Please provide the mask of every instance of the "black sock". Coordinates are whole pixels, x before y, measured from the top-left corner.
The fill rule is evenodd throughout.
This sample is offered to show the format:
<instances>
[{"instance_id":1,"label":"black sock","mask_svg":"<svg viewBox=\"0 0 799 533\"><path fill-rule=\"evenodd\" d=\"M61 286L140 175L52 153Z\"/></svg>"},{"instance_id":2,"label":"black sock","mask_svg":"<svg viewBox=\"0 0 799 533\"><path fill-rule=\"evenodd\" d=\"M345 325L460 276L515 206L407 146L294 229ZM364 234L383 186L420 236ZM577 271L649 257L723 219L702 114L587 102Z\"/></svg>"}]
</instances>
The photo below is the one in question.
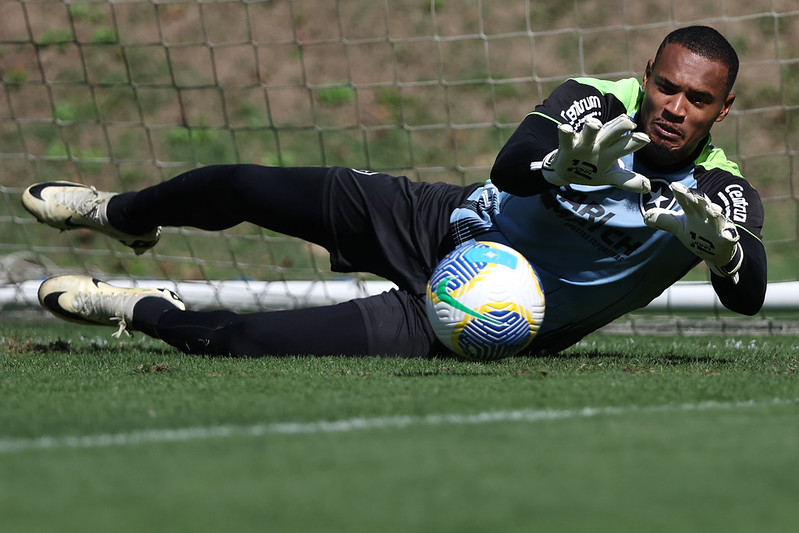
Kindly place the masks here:
<instances>
[{"instance_id":1,"label":"black sock","mask_svg":"<svg viewBox=\"0 0 799 533\"><path fill-rule=\"evenodd\" d=\"M143 235L148 233L155 229L158 225L146 222L137 217L132 217L129 215L136 193L134 192L126 192L117 195L111 198L108 203L106 214L108 221L112 227L120 231L134 235Z\"/></svg>"},{"instance_id":2,"label":"black sock","mask_svg":"<svg viewBox=\"0 0 799 533\"><path fill-rule=\"evenodd\" d=\"M143 298L134 305L131 328L136 331L139 331L153 337L158 338L156 331L156 327L158 320L163 313L167 311L180 309L169 301L157 296Z\"/></svg>"}]
</instances>

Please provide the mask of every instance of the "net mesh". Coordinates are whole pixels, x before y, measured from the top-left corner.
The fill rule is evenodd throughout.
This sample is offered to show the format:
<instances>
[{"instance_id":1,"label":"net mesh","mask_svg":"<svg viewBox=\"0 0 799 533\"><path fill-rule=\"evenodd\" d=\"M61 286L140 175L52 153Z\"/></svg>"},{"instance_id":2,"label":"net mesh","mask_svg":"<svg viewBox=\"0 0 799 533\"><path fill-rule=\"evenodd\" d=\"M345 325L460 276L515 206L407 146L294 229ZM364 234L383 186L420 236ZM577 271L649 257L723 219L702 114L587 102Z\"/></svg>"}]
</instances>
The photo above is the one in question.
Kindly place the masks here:
<instances>
[{"instance_id":1,"label":"net mesh","mask_svg":"<svg viewBox=\"0 0 799 533\"><path fill-rule=\"evenodd\" d=\"M243 162L270 165L341 165L407 175L418 181L482 182L501 146L523 116L558 84L572 75L615 79L641 75L661 38L673 28L695 23L711 25L724 33L740 53L741 67L733 113L714 130L714 143L724 148L757 187L765 203L771 281L794 280L799 230L797 152L799 119L799 13L793 0L671 0L654 3L631 0L579 0L558 3L524 0L128 0L72 1L4 0L0 2L0 250L0 281L17 294L23 281L70 271L137 280L231 280L263 290L263 282L283 284L296 280L335 282L323 249L246 224L222 233L168 227L158 247L140 257L105 237L86 231L59 233L36 223L21 207L20 196L26 186L39 181L65 179L116 191L137 189L205 164ZM691 280L707 279L701 267L688 275ZM290 298L284 305L303 305L302 299Z\"/></svg>"}]
</instances>

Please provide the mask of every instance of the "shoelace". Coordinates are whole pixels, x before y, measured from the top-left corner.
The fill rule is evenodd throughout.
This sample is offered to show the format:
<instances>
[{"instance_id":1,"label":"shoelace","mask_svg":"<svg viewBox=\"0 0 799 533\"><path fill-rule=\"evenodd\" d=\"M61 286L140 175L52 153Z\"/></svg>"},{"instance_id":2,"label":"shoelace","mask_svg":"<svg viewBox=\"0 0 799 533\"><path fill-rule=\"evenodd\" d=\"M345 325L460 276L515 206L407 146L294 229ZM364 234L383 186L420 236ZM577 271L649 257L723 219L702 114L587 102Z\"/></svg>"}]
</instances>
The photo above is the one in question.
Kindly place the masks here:
<instances>
[{"instance_id":1,"label":"shoelace","mask_svg":"<svg viewBox=\"0 0 799 533\"><path fill-rule=\"evenodd\" d=\"M97 223L102 222L99 220L98 207L105 201L94 186L88 187L92 193L91 198L82 198L82 195L77 195L63 194L59 201L70 209Z\"/></svg>"},{"instance_id":2,"label":"shoelace","mask_svg":"<svg viewBox=\"0 0 799 533\"><path fill-rule=\"evenodd\" d=\"M121 301L118 303L114 302L110 305L102 302L103 298L115 298L122 300L126 296L118 295L114 296L108 295L77 295L73 302L73 306L88 317L106 319L112 322L118 323L118 330L112 336L119 339L124 332L128 337L132 337L126 319L122 313L114 313L104 312L110 307L115 307L120 310L126 304Z\"/></svg>"},{"instance_id":3,"label":"shoelace","mask_svg":"<svg viewBox=\"0 0 799 533\"><path fill-rule=\"evenodd\" d=\"M132 337L132 334L128 328L127 323L124 317L120 317L114 316L110 320L115 322L119 321L118 322L119 329L111 335L115 338L120 338L123 332L129 337Z\"/></svg>"}]
</instances>

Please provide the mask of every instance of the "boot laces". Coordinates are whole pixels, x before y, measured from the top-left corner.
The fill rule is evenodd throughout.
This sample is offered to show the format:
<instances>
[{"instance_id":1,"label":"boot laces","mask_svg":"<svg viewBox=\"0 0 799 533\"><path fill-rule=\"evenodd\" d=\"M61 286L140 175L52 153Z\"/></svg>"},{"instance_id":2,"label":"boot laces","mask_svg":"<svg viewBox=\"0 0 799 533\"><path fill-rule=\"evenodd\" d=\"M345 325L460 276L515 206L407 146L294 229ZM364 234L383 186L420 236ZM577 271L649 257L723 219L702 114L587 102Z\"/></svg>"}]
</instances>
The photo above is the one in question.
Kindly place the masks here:
<instances>
[{"instance_id":1,"label":"boot laces","mask_svg":"<svg viewBox=\"0 0 799 533\"><path fill-rule=\"evenodd\" d=\"M88 191L84 190L79 193L76 191L70 191L61 195L59 202L67 208L96 223L101 225L100 207L108 200L94 186L90 186Z\"/></svg>"},{"instance_id":2,"label":"boot laces","mask_svg":"<svg viewBox=\"0 0 799 533\"><path fill-rule=\"evenodd\" d=\"M73 307L94 321L117 323L119 329L112 336L119 339L123 333L130 337L132 336L128 326L128 322L124 309L132 303L127 301L131 299L131 295L121 294L97 294L90 293L76 295L73 301Z\"/></svg>"}]
</instances>

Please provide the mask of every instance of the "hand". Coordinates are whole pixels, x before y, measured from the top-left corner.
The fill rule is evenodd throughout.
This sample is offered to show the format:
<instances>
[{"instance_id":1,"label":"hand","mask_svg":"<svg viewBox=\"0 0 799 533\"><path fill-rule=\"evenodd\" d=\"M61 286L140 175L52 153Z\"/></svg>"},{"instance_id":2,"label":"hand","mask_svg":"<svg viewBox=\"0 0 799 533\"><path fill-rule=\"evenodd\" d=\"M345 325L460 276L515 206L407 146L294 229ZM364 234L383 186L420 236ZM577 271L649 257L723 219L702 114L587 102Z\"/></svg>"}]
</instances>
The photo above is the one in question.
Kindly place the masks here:
<instances>
[{"instance_id":1,"label":"hand","mask_svg":"<svg viewBox=\"0 0 799 533\"><path fill-rule=\"evenodd\" d=\"M561 124L558 128L559 148L547 155L542 163L542 172L546 180L555 185L562 186L573 184L598 186L611 185L625 190L644 194L651 191L650 181L645 176L623 168L619 163L619 158L634 152L648 144L650 140L646 134L640 132L632 133L636 126L635 122L624 113L603 125L598 119L592 117L586 120L582 130L577 134L569 124Z\"/></svg>"},{"instance_id":2,"label":"hand","mask_svg":"<svg viewBox=\"0 0 799 533\"><path fill-rule=\"evenodd\" d=\"M725 217L720 206L714 203L704 194L692 192L681 183L675 182L670 187L678 204L682 207L682 213L660 208L649 209L644 214L644 221L648 226L658 229L668 231L677 236L681 242L695 254L706 262L711 271L718 275L733 279L737 284L737 273L743 260L743 252L739 243L739 236L734 223Z\"/></svg>"}]
</instances>

